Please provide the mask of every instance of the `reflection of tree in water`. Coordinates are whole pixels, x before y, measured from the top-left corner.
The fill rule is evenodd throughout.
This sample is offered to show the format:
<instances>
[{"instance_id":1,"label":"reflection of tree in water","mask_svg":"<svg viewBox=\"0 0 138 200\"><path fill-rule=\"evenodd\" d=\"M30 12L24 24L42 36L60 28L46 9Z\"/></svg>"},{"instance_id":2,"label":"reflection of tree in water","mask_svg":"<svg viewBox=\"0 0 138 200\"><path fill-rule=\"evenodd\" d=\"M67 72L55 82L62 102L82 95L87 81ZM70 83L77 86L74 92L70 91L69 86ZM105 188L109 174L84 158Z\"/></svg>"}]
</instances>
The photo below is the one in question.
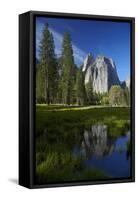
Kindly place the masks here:
<instances>
[{"instance_id":1,"label":"reflection of tree in water","mask_svg":"<svg viewBox=\"0 0 138 200\"><path fill-rule=\"evenodd\" d=\"M88 130L84 130L82 145L82 151L83 155L84 155L88 158L89 158L93 155L94 155L99 158L105 156L103 155L108 155L112 153L114 149L115 145L114 144L114 140L110 138L110 139L108 138L107 133L107 125L99 124L98 125L94 125Z\"/></svg>"}]
</instances>

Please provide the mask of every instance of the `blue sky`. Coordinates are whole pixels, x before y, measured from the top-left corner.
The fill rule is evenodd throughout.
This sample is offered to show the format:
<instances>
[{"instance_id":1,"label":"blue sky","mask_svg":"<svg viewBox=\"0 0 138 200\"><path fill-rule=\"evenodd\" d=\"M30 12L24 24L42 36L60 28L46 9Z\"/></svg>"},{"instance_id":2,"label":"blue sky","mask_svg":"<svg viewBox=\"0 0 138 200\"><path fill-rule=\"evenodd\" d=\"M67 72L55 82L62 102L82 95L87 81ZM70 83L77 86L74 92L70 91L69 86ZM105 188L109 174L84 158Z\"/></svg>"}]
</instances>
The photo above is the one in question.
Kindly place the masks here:
<instances>
[{"instance_id":1,"label":"blue sky","mask_svg":"<svg viewBox=\"0 0 138 200\"><path fill-rule=\"evenodd\" d=\"M42 37L42 31L45 23L49 23L49 29L53 34L55 45L55 52L58 57L61 53L61 49L64 32L68 31L71 35L73 51L74 53L75 63L79 66L82 64L87 54L91 52L94 57L100 54L113 59L115 62L120 80L122 81L129 77L130 73L130 24L126 22L116 22L104 21L86 20L68 19L40 17L36 17L36 57L39 58L39 44Z\"/></svg>"}]
</instances>

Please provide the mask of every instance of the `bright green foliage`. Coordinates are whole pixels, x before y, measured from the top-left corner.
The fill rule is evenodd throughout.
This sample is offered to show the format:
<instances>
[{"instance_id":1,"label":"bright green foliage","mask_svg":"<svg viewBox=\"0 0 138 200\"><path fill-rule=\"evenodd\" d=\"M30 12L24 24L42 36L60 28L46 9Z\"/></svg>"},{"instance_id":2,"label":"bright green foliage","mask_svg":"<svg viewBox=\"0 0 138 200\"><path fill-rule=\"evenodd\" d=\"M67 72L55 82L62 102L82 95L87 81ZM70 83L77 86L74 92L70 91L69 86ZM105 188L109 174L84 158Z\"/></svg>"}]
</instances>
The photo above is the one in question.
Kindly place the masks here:
<instances>
[{"instance_id":1,"label":"bright green foliage","mask_svg":"<svg viewBox=\"0 0 138 200\"><path fill-rule=\"evenodd\" d=\"M115 106L120 105L126 105L126 103L123 89L119 86L117 85L113 85L110 90L109 93L109 101L110 105L117 105Z\"/></svg>"},{"instance_id":2,"label":"bright green foliage","mask_svg":"<svg viewBox=\"0 0 138 200\"><path fill-rule=\"evenodd\" d=\"M109 97L107 96L103 96L101 102L102 105L108 105L109 103Z\"/></svg>"},{"instance_id":3,"label":"bright green foliage","mask_svg":"<svg viewBox=\"0 0 138 200\"><path fill-rule=\"evenodd\" d=\"M109 105L109 94L108 93L104 93L102 94L101 95L101 99L100 102L101 100L101 105Z\"/></svg>"},{"instance_id":4,"label":"bright green foliage","mask_svg":"<svg viewBox=\"0 0 138 200\"><path fill-rule=\"evenodd\" d=\"M36 92L37 100L42 99L43 99L44 96L45 102L45 103L49 104L50 103L55 103L56 92L57 86L57 65L54 50L54 43L52 33L49 31L48 24L46 24L43 31L42 35L42 39L40 43L40 65L38 70L37 79L37 87ZM42 92L41 94L40 96L40 92ZM39 79L43 78L42 79L42 80Z\"/></svg>"}]
</instances>

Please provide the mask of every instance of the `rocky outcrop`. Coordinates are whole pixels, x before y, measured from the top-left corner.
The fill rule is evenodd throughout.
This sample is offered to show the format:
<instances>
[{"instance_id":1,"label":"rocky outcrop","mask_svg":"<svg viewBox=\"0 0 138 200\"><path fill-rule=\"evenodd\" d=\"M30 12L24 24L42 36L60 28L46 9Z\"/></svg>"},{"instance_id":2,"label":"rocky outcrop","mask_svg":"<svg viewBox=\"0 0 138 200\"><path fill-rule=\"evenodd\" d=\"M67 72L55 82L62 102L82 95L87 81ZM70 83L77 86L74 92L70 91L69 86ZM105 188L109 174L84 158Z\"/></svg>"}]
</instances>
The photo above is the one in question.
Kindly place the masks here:
<instances>
[{"instance_id":1,"label":"rocky outcrop","mask_svg":"<svg viewBox=\"0 0 138 200\"><path fill-rule=\"evenodd\" d=\"M108 58L104 56L97 56L97 57L94 62L87 67L85 75L85 84L86 84L90 81L91 81L93 89L96 93L103 93L108 92L112 85L120 85L120 82L118 77L116 68L115 64L112 59Z\"/></svg>"},{"instance_id":2,"label":"rocky outcrop","mask_svg":"<svg viewBox=\"0 0 138 200\"><path fill-rule=\"evenodd\" d=\"M86 72L86 71L90 65L91 66L93 64L94 60L93 56L92 56L90 52L85 59L83 64L82 67L82 71L85 72Z\"/></svg>"},{"instance_id":3,"label":"rocky outcrop","mask_svg":"<svg viewBox=\"0 0 138 200\"><path fill-rule=\"evenodd\" d=\"M129 90L130 88L130 78L128 78L125 80L126 86L126 88L127 86Z\"/></svg>"}]
</instances>

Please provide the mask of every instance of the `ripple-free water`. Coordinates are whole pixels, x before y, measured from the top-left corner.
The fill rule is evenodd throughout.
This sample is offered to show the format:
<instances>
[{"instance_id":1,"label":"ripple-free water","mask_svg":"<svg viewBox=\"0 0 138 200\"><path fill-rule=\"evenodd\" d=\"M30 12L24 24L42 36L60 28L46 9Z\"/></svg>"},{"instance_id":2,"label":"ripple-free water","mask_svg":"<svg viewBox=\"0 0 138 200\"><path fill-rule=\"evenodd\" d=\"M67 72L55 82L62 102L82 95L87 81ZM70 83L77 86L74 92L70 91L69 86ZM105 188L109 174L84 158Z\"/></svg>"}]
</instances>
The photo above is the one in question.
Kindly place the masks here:
<instances>
[{"instance_id":1,"label":"ripple-free water","mask_svg":"<svg viewBox=\"0 0 138 200\"><path fill-rule=\"evenodd\" d=\"M84 130L83 139L80 146L75 146L73 150L74 155L79 155L83 157L83 165L90 168L94 168L99 169L109 176L113 178L126 178L130 176L130 170L131 168L130 163L131 165L130 159L131 159L127 149L127 143L130 139L130 131L128 131L121 136L120 136L116 138L111 137L108 133L108 126L104 124L99 124L95 125L92 125L90 129L88 130Z\"/></svg>"}]
</instances>

